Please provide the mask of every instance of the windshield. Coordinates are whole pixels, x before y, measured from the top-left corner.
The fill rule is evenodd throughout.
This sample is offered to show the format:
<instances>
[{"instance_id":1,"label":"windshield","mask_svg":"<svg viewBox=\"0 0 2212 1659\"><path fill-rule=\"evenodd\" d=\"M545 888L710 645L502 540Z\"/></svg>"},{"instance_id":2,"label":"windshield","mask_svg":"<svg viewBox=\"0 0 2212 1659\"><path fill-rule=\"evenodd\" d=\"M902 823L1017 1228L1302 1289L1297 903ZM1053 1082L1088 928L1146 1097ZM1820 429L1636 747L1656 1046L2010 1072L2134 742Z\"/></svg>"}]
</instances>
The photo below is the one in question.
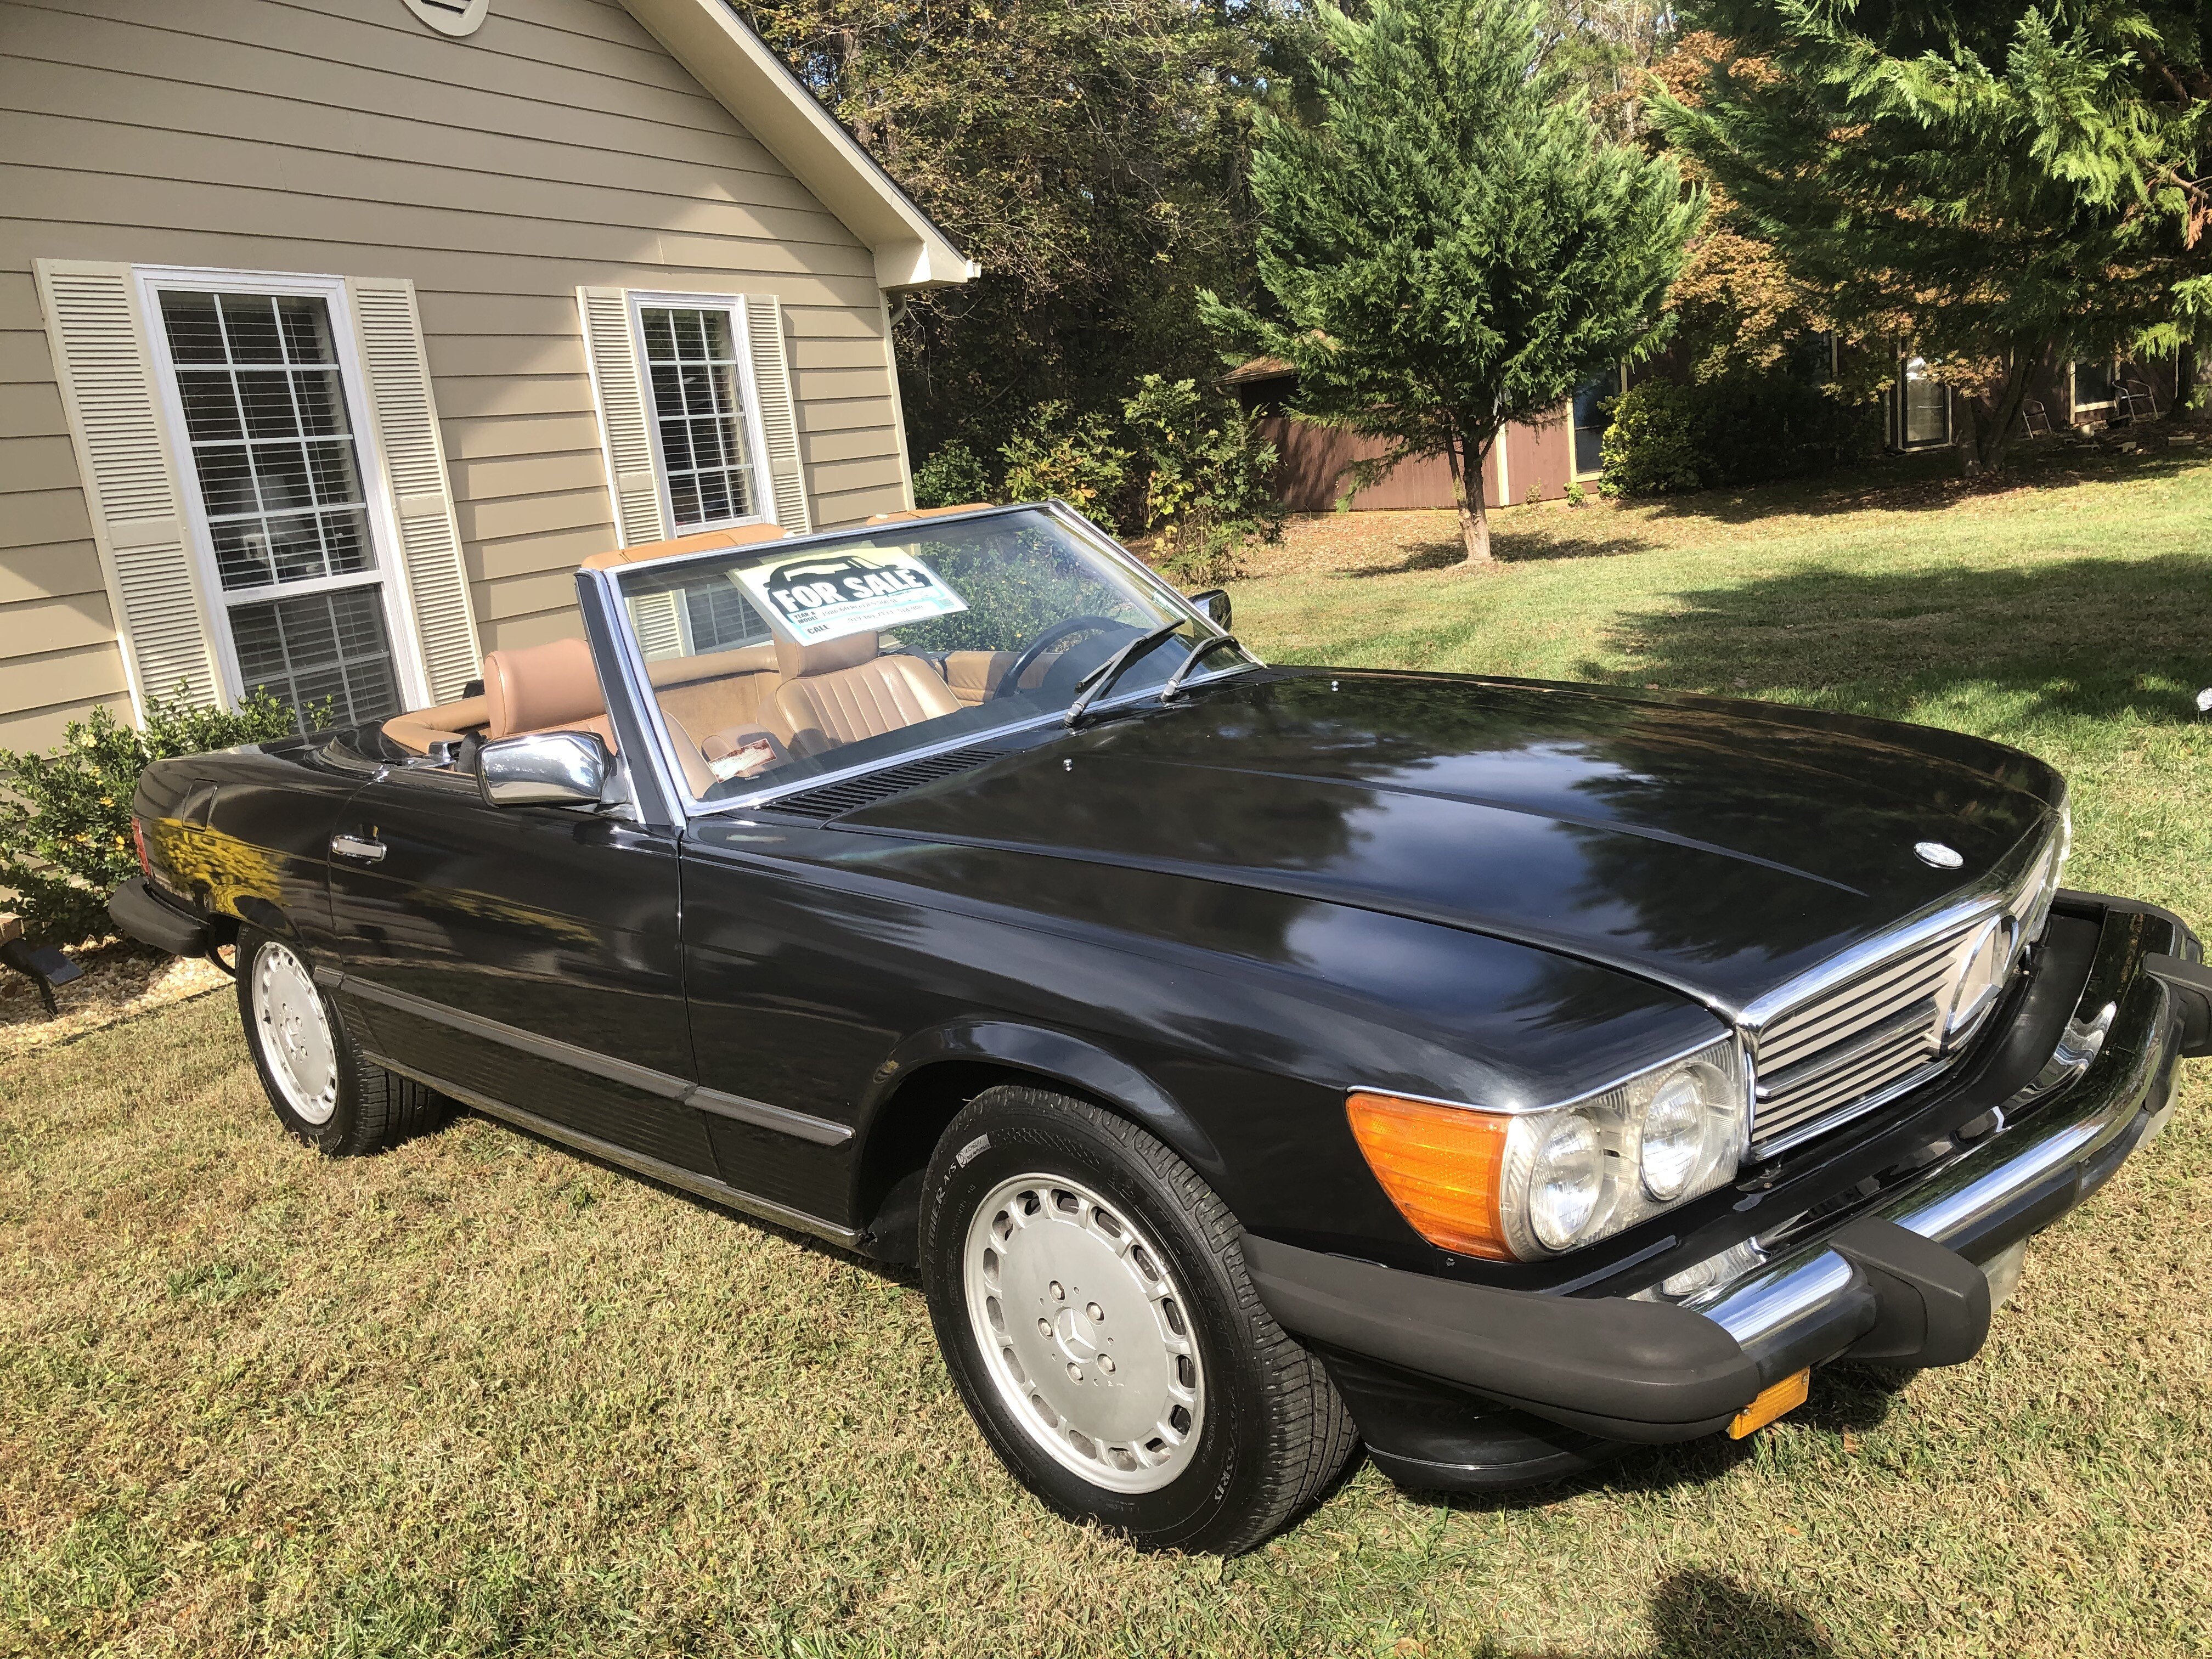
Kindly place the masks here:
<instances>
[{"instance_id":1,"label":"windshield","mask_svg":"<svg viewBox=\"0 0 2212 1659\"><path fill-rule=\"evenodd\" d=\"M1210 622L1042 508L1027 508L953 520L891 522L846 538L753 544L714 557L640 563L618 577L623 602L678 765L699 799L726 800L972 737L1068 708L1119 650L1164 627L1173 633L1127 663L1107 696L1159 690L1195 647L1220 634ZM1205 674L1237 666L1239 656L1224 647L1195 669Z\"/></svg>"}]
</instances>

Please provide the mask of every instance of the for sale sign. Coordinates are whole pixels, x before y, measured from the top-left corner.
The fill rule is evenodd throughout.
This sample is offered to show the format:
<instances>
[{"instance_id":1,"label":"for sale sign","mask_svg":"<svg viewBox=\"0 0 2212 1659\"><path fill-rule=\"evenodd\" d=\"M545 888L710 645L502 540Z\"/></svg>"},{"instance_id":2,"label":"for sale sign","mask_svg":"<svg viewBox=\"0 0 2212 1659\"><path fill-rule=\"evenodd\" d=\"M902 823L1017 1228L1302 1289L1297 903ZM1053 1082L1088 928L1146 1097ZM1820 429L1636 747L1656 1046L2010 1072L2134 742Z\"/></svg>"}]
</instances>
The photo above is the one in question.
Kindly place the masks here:
<instances>
[{"instance_id":1,"label":"for sale sign","mask_svg":"<svg viewBox=\"0 0 2212 1659\"><path fill-rule=\"evenodd\" d=\"M900 549L871 549L865 551L775 559L738 574L754 599L800 645L812 645L871 629L881 629L966 611L966 602L919 558Z\"/></svg>"}]
</instances>

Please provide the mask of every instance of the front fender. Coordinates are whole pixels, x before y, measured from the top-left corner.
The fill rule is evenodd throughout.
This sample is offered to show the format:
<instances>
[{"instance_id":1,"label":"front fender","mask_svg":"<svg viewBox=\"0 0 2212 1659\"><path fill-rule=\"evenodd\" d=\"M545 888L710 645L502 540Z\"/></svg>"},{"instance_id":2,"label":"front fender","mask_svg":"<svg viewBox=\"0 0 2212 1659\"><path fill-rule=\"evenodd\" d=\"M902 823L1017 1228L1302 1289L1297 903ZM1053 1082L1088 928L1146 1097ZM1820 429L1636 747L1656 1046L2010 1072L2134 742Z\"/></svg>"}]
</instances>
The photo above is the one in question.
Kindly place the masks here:
<instances>
[{"instance_id":1,"label":"front fender","mask_svg":"<svg viewBox=\"0 0 2212 1659\"><path fill-rule=\"evenodd\" d=\"M1222 1157L1212 1139L1168 1091L1136 1066L1089 1039L1044 1026L1003 1019L960 1019L915 1032L901 1041L873 1075L861 1103L856 1133L864 1146L876 1136L886 1109L896 1110L896 1097L931 1066L957 1062L995 1063L1065 1085L1119 1110L1166 1143L1210 1181L1219 1182L1224 1170Z\"/></svg>"}]
</instances>

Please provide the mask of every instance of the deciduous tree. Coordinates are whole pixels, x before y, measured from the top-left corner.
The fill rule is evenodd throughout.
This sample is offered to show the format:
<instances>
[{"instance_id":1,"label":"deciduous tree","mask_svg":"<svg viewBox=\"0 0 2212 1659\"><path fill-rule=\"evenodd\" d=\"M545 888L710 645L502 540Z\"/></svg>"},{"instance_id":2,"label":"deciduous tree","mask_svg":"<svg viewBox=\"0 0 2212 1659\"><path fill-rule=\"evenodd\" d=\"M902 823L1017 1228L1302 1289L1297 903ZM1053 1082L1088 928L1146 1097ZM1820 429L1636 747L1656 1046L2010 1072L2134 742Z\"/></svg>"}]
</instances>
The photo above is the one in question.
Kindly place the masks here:
<instances>
[{"instance_id":1,"label":"deciduous tree","mask_svg":"<svg viewBox=\"0 0 2212 1659\"><path fill-rule=\"evenodd\" d=\"M1249 279L1251 211L1245 180L1253 107L1286 89L1315 35L1304 0L750 0L739 9L823 101L982 268L969 284L914 300L896 332L911 446L918 459L957 439L981 455L995 453L1036 404L1058 399L1085 413L1115 410L1147 371L1194 375L1214 370L1215 349L1194 319L1192 294L1201 283L1241 289Z\"/></svg>"}]
</instances>

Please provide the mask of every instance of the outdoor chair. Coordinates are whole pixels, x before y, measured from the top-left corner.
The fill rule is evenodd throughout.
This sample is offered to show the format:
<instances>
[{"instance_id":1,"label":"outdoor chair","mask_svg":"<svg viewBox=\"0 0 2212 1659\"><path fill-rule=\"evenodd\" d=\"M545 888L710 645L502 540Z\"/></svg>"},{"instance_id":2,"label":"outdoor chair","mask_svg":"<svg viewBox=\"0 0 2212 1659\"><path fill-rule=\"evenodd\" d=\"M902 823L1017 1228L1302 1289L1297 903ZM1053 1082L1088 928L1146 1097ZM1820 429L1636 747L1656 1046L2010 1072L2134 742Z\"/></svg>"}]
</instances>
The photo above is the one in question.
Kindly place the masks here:
<instances>
[{"instance_id":1,"label":"outdoor chair","mask_svg":"<svg viewBox=\"0 0 2212 1659\"><path fill-rule=\"evenodd\" d=\"M2154 392L2148 383L2139 379L2130 378L2114 388L2116 405L2112 424L2130 424L2155 418L2158 413Z\"/></svg>"}]
</instances>

